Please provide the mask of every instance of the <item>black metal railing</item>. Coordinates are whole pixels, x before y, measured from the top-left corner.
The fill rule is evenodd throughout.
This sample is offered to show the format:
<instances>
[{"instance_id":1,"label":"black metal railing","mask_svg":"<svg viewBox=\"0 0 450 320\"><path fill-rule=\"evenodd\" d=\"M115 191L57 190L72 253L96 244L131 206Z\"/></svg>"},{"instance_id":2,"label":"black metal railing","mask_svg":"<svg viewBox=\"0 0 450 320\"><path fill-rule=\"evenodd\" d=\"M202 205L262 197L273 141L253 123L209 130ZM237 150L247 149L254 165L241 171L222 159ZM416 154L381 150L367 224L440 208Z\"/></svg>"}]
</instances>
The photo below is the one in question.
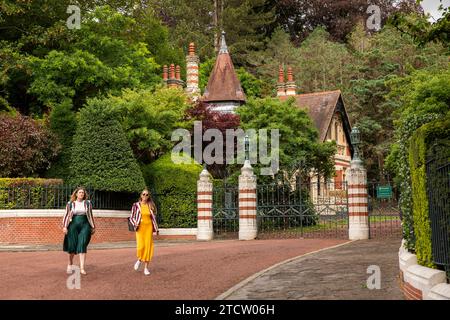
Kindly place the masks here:
<instances>
[{"instance_id":1,"label":"black metal railing","mask_svg":"<svg viewBox=\"0 0 450 320\"><path fill-rule=\"evenodd\" d=\"M450 157L435 157L428 160L426 164L427 184L427 190L429 210L429 215L431 226L432 254L434 264L446 271L448 281L450 282Z\"/></svg>"},{"instance_id":2,"label":"black metal railing","mask_svg":"<svg viewBox=\"0 0 450 320\"><path fill-rule=\"evenodd\" d=\"M400 239L402 236L401 219L398 198L399 193L397 188L391 181L369 181L367 185L368 200L369 236L371 238L396 238Z\"/></svg>"},{"instance_id":3,"label":"black metal railing","mask_svg":"<svg viewBox=\"0 0 450 320\"><path fill-rule=\"evenodd\" d=\"M217 238L237 238L239 229L239 194L237 185L221 184L213 187L213 224L214 236Z\"/></svg>"},{"instance_id":4,"label":"black metal railing","mask_svg":"<svg viewBox=\"0 0 450 320\"><path fill-rule=\"evenodd\" d=\"M52 185L48 186L30 186L0 187L0 210L5 209L64 209L76 187L67 185ZM133 202L138 198L138 194L125 192L114 192L97 190L87 187L86 190L92 203L94 208L98 209L121 210L130 210Z\"/></svg>"},{"instance_id":5,"label":"black metal railing","mask_svg":"<svg viewBox=\"0 0 450 320\"><path fill-rule=\"evenodd\" d=\"M258 184L257 189L257 204L258 238L346 238L348 234L348 206L347 187L345 182L309 183L278 181L270 184Z\"/></svg>"}]
</instances>

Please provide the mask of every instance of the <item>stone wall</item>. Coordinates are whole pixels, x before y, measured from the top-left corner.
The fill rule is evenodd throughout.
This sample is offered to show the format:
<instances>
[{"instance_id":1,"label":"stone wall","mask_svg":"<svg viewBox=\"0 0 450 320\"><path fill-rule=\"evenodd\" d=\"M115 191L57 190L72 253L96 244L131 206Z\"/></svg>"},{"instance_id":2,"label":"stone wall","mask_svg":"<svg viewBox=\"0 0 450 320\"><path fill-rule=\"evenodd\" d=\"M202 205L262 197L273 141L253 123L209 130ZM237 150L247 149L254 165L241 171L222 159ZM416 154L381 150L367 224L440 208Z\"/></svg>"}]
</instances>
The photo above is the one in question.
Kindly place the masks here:
<instances>
[{"instance_id":1,"label":"stone wall","mask_svg":"<svg viewBox=\"0 0 450 320\"><path fill-rule=\"evenodd\" d=\"M61 225L62 225L63 210L0 210L0 244L48 245L52 245L62 243L64 238ZM94 214L96 226L96 231L92 237L91 243L119 242L136 240L134 232L128 231L127 219L130 214L130 211L102 210L94 210ZM190 229L160 229L159 236L155 236L155 240L164 239L196 239L197 228Z\"/></svg>"},{"instance_id":2,"label":"stone wall","mask_svg":"<svg viewBox=\"0 0 450 320\"><path fill-rule=\"evenodd\" d=\"M446 276L444 271L428 268L417 264L417 256L407 251L402 244L399 251L400 283L401 288L407 300L450 300L450 284L446 283Z\"/></svg>"}]
</instances>

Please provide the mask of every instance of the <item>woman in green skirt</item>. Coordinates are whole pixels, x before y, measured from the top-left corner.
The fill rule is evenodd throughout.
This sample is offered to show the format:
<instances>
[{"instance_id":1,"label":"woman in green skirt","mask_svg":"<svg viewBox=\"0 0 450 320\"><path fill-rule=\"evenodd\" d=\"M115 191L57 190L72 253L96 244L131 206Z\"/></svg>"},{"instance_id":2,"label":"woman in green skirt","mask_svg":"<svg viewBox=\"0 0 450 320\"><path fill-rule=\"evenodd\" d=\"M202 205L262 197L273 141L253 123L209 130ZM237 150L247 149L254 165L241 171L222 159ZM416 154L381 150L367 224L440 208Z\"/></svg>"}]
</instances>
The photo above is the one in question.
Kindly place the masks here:
<instances>
[{"instance_id":1,"label":"woman in green skirt","mask_svg":"<svg viewBox=\"0 0 450 320\"><path fill-rule=\"evenodd\" d=\"M74 255L80 254L80 273L86 275L85 264L87 248L91 238L91 236L95 231L95 226L92 211L92 205L84 188L79 187L73 192L70 200L67 204L63 220L63 231L65 235L64 239L63 248L64 251L69 253L69 263L67 267L67 273L72 273L73 259Z\"/></svg>"}]
</instances>

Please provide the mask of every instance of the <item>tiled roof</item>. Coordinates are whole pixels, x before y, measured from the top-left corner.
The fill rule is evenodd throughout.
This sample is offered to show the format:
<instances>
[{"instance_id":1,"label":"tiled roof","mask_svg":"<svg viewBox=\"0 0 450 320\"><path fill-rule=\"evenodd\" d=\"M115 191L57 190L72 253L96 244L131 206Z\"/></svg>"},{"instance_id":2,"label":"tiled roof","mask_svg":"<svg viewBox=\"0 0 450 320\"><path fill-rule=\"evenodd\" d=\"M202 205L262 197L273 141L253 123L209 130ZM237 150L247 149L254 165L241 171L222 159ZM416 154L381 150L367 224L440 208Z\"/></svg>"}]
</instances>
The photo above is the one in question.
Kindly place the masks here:
<instances>
[{"instance_id":1,"label":"tiled roof","mask_svg":"<svg viewBox=\"0 0 450 320\"><path fill-rule=\"evenodd\" d=\"M202 100L206 102L233 101L245 102L246 98L238 78L235 71L233 63L225 43L224 32L222 35L222 45L216 61L215 65L209 78L209 80L203 96Z\"/></svg>"},{"instance_id":2,"label":"tiled roof","mask_svg":"<svg viewBox=\"0 0 450 320\"><path fill-rule=\"evenodd\" d=\"M329 91L301 94L293 96L283 96L279 98L282 100L286 100L291 97L294 97L298 106L307 109L309 116L310 116L319 132L320 141L325 141L327 132L334 113L341 95L341 90L336 90L334 91ZM344 107L344 115L348 121L348 118Z\"/></svg>"}]
</instances>

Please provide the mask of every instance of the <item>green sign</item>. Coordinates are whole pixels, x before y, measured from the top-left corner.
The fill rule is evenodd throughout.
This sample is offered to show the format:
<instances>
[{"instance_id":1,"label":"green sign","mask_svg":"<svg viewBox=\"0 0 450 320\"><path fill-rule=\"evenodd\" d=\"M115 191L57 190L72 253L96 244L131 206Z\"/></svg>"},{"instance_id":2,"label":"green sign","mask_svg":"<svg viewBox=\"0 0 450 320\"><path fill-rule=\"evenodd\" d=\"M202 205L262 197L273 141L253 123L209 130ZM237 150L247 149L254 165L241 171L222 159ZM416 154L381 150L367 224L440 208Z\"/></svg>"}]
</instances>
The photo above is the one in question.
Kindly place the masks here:
<instances>
[{"instance_id":1,"label":"green sign","mask_svg":"<svg viewBox=\"0 0 450 320\"><path fill-rule=\"evenodd\" d=\"M377 189L377 198L391 198L392 196L392 187L389 185L385 186L378 186Z\"/></svg>"}]
</instances>

